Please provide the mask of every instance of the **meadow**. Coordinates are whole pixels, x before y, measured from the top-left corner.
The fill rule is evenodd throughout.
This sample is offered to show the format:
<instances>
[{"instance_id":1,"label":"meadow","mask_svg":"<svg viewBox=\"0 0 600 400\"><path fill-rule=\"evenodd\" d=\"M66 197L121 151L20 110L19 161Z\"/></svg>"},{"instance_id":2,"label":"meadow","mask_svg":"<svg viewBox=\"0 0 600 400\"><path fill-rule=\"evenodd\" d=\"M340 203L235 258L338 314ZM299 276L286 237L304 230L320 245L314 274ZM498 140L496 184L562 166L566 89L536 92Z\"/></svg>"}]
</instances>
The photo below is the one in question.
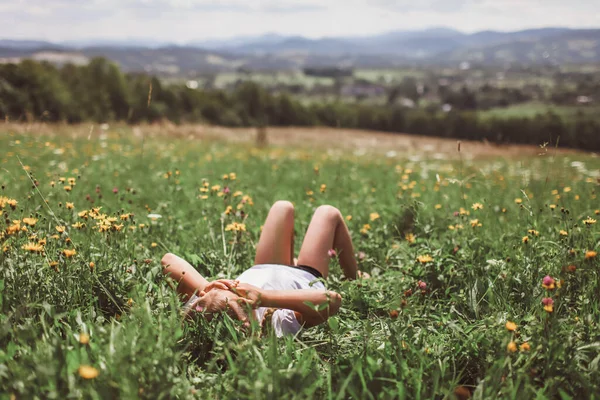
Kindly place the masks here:
<instances>
[{"instance_id":1,"label":"meadow","mask_svg":"<svg viewBox=\"0 0 600 400\"><path fill-rule=\"evenodd\" d=\"M319 146L254 148L251 144L132 134L131 128L85 128L86 134L75 134L72 128L18 129L0 126L0 207L3 214L0 230L0 398L322 398L327 399L412 398L416 399L487 398L600 398L600 265L599 192L600 158L586 153L555 154L553 149L539 149L538 156L470 158L468 144L447 157L427 157L421 154L354 153ZM352 233L361 269L371 274L371 279L344 281L334 257L327 286L343 295L342 309L328 323L302 332L299 337L276 338L270 333L243 333L238 323L224 315L208 323L200 319L183 323L173 285L161 275L160 257L168 251L183 256L208 278L234 277L252 264L261 226L272 202L285 198L296 206L297 251L313 210L323 203L340 208Z\"/></svg>"}]
</instances>

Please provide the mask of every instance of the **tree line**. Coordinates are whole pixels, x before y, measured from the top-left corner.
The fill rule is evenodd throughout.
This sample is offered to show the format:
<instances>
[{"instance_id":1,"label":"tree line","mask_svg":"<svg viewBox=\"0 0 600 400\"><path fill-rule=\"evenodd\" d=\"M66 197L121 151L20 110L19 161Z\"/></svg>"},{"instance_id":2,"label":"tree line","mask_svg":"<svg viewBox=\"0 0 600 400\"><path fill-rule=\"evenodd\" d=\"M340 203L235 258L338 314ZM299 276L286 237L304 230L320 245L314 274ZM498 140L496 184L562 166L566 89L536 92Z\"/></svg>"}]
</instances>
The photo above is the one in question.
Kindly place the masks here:
<instances>
[{"instance_id":1,"label":"tree line","mask_svg":"<svg viewBox=\"0 0 600 400\"><path fill-rule=\"evenodd\" d=\"M230 91L189 89L185 84L166 84L155 77L140 73L123 74L116 65L101 57L84 66L68 65L57 67L49 63L27 60L20 63L0 65L0 118L13 121L39 121L76 123L86 121L104 122L113 121L124 121L131 124L167 120L177 123L204 123L234 127L251 126L323 126L396 132L461 139L482 140L498 143L548 144L591 150L600 150L600 117L582 113L567 118L551 112L529 117L503 117L481 118L476 111L462 109L445 112L433 109L408 109L392 103L385 105L360 104L335 101L307 104L284 92L272 93L252 81L241 82Z\"/></svg>"}]
</instances>

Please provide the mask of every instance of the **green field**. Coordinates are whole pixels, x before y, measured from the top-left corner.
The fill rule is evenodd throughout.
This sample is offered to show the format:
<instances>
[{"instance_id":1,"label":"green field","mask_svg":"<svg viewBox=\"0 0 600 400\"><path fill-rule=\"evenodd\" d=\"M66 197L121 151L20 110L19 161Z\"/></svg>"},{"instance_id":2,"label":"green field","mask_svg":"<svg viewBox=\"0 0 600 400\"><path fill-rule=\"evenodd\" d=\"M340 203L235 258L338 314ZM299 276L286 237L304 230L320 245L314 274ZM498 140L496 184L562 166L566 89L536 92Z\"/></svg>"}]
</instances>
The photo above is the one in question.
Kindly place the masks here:
<instances>
[{"instance_id":1,"label":"green field","mask_svg":"<svg viewBox=\"0 0 600 400\"><path fill-rule=\"evenodd\" d=\"M585 115L593 116L598 114L600 107L594 106L559 106L550 104L535 102L529 102L527 103L519 104L508 106L510 107L496 108L485 111L478 111L478 114L484 117L513 118L522 117L527 117L531 118L537 115L552 112L557 114L562 118L569 119L575 117L578 112L580 112Z\"/></svg>"},{"instance_id":2,"label":"green field","mask_svg":"<svg viewBox=\"0 0 600 400\"><path fill-rule=\"evenodd\" d=\"M244 145L166 138L137 139L126 130L73 138L65 128L57 128L56 135L18 134L0 127L2 206L0 275L0 398L320 398L335 399L402 398L441 399L472 392L474 398L597 398L600 391L600 257L594 255L600 248L598 183L600 160L589 155L551 156L473 161L450 161L328 155L327 151L272 148L259 150ZM284 198L295 203L298 248L315 206L332 203L346 215L357 252L365 253L359 267L373 276L366 281L342 281L335 259L327 286L343 295L341 312L319 327L308 329L295 339L243 334L236 323L225 316L206 322L181 323L176 295L161 274L160 257L167 251L182 255L207 277L233 277L251 266L260 229L271 203ZM224 230L233 221L245 224L245 233ZM541 287L545 275L555 280L548 288ZM236 213L224 214L230 204Z\"/></svg>"}]
</instances>

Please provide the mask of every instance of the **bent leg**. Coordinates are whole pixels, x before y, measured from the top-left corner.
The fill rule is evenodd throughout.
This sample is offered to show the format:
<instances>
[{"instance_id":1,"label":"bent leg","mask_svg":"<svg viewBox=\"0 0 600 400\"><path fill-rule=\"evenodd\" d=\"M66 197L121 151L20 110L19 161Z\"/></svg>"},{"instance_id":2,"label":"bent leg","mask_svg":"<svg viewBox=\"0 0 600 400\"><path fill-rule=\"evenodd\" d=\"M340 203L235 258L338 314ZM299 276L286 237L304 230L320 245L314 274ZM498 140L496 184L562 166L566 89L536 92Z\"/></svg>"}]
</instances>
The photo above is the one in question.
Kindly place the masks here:
<instances>
[{"instance_id":1,"label":"bent leg","mask_svg":"<svg viewBox=\"0 0 600 400\"><path fill-rule=\"evenodd\" d=\"M293 261L293 253L294 247L293 243L294 229L294 208L291 202L285 201L277 201L271 208L264 225L257 247L255 260L255 264L276 264L291 265Z\"/></svg>"},{"instance_id":2,"label":"bent leg","mask_svg":"<svg viewBox=\"0 0 600 400\"><path fill-rule=\"evenodd\" d=\"M335 249L338 255L340 263L346 277L350 279L356 279L358 269L350 234L341 214L339 210L332 206L325 205L318 207L313 216L309 226L298 257L298 264L310 266L318 270L326 279L329 271L329 257L328 250Z\"/></svg>"},{"instance_id":3,"label":"bent leg","mask_svg":"<svg viewBox=\"0 0 600 400\"><path fill-rule=\"evenodd\" d=\"M162 258L161 263L163 266L163 273L171 278L178 283L177 292L182 295L183 301L187 301L193 294L197 294L203 291L209 283L207 280L186 261L179 257L170 253L168 253Z\"/></svg>"}]
</instances>

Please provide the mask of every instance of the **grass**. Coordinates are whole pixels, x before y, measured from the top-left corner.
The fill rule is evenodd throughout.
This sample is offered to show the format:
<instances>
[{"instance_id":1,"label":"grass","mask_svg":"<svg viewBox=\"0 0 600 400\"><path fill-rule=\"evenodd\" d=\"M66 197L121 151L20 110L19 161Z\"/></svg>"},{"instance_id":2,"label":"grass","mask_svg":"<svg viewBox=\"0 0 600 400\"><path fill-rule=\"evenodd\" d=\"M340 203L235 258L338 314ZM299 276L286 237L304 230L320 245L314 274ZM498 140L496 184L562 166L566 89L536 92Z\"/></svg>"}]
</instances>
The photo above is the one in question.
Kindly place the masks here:
<instances>
[{"instance_id":1,"label":"grass","mask_svg":"<svg viewBox=\"0 0 600 400\"><path fill-rule=\"evenodd\" d=\"M507 107L497 108L485 111L480 111L477 113L485 118L497 117L499 118L534 117L540 114L544 114L548 112L552 112L557 114L564 118L573 118L580 111L586 115L596 115L599 108L594 106L558 106L544 103L534 102L528 102Z\"/></svg>"},{"instance_id":2,"label":"grass","mask_svg":"<svg viewBox=\"0 0 600 400\"><path fill-rule=\"evenodd\" d=\"M247 146L167 138L137 139L128 130L94 133L88 138L73 138L59 127L55 135L1 133L2 224L0 266L0 392L4 398L329 398L450 398L472 394L474 398L597 398L600 391L599 272L600 229L591 221L598 218L598 158L583 155L530 157L520 160L450 161L327 155L325 151L272 148L259 150ZM347 216L357 252L362 252L361 269L371 273L372 279L356 282L342 281L335 260L327 286L343 294L343 308L328 323L305 331L299 338L246 335L226 316L210 322L180 323L176 295L161 274L160 257L168 251L184 256L206 277L234 277L251 265L260 228L272 202L288 198L296 205L297 248L316 205L333 203ZM234 221L245 223L246 233L226 232L224 226ZM553 298L553 312L545 311L541 298ZM541 286L546 274L555 280L553 290ZM514 331L507 330L508 321L517 324ZM229 204L237 213L223 214Z\"/></svg>"}]
</instances>

